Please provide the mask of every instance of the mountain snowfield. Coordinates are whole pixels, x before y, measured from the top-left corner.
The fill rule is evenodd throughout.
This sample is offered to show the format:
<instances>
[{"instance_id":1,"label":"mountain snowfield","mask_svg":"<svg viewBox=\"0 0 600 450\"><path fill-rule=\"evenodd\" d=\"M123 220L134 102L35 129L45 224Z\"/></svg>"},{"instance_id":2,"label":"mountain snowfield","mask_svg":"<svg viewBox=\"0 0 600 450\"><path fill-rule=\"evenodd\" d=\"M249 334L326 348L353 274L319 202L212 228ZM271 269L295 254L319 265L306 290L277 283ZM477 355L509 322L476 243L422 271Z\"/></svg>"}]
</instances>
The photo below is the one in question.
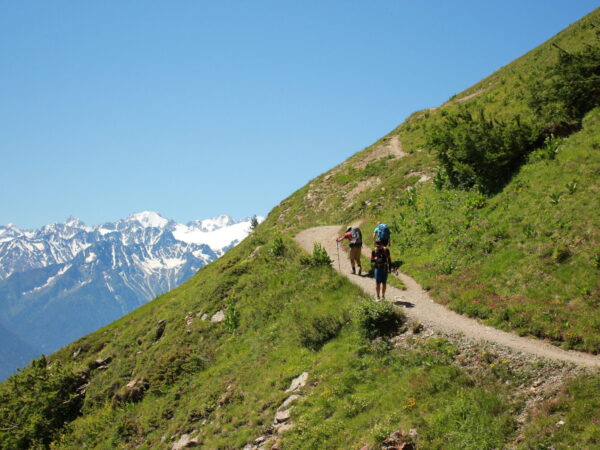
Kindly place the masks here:
<instances>
[{"instance_id":1,"label":"mountain snowfield","mask_svg":"<svg viewBox=\"0 0 600 450\"><path fill-rule=\"evenodd\" d=\"M33 349L35 353L21 352L20 358L7 358L8 349L0 354L0 379L6 378L18 365L24 364L39 353L50 353L65 344L110 322L185 281L203 266L219 257L246 237L250 230L251 217L236 221L227 215L181 224L163 217L156 212L144 211L115 222L92 227L85 225L80 219L70 218L65 222L47 225L37 230L22 230L11 224L0 226L0 326L8 331L0 335L2 349L14 348L15 342L3 342L10 336L18 338L20 349L25 344Z\"/></svg>"}]
</instances>

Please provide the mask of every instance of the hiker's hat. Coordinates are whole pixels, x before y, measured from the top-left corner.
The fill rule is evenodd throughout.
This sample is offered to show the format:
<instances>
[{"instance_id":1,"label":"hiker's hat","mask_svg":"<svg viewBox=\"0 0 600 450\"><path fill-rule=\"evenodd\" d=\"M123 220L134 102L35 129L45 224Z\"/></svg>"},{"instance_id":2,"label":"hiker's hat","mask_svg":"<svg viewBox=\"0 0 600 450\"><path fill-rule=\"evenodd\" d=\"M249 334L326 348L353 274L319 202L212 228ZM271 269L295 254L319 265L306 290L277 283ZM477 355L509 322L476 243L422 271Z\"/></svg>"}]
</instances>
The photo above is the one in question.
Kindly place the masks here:
<instances>
[{"instance_id":1,"label":"hiker's hat","mask_svg":"<svg viewBox=\"0 0 600 450\"><path fill-rule=\"evenodd\" d=\"M347 232L349 232L353 229L352 228L350 225L347 229Z\"/></svg>"}]
</instances>

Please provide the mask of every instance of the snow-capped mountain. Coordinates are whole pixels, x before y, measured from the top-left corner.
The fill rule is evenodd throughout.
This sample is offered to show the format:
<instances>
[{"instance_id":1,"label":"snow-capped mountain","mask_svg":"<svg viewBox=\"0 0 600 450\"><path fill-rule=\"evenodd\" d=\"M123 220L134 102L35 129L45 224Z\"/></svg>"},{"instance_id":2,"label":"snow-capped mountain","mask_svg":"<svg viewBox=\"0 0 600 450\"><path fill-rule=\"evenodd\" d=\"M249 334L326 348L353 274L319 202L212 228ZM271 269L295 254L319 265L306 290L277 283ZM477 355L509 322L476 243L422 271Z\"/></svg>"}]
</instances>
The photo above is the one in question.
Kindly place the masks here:
<instances>
[{"instance_id":1,"label":"snow-capped mountain","mask_svg":"<svg viewBox=\"0 0 600 450\"><path fill-rule=\"evenodd\" d=\"M78 219L70 218L64 223L54 223L37 230L22 230L11 224L0 227L0 326L40 353L48 353L71 341L112 321L183 282L203 266L217 258L246 237L250 230L251 217L237 221L227 215L181 224L165 218L154 212L144 211L115 222L89 227Z\"/></svg>"}]
</instances>

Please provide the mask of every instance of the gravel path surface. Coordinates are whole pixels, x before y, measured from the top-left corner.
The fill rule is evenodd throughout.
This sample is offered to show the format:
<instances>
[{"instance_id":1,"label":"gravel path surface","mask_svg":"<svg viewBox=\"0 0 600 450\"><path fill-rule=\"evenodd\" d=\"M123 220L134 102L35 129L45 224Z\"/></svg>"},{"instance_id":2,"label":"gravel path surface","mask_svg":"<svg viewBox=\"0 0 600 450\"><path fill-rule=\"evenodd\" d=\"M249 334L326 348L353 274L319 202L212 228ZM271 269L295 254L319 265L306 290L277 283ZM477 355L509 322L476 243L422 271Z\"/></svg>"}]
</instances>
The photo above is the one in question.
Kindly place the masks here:
<instances>
[{"instance_id":1,"label":"gravel path surface","mask_svg":"<svg viewBox=\"0 0 600 450\"><path fill-rule=\"evenodd\" d=\"M540 340L523 337L484 325L477 321L458 314L439 304L434 302L415 280L400 272L399 277L406 284L407 290L400 290L388 284L386 298L402 308L410 319L417 320L425 325L447 333L463 333L465 337L479 341L485 341L501 345L519 353L536 355L548 359L573 363L585 367L600 367L600 356L573 351L566 351ZM298 244L310 254L313 249L313 243L318 242L325 248L330 257L334 260L333 267L359 286L369 295L375 296L375 283L373 279L365 276L352 275L350 263L345 252L339 250L340 259L339 264L335 240L341 230L341 226L323 226L305 230L299 233L295 239ZM363 254L370 255L370 249L363 245Z\"/></svg>"}]
</instances>

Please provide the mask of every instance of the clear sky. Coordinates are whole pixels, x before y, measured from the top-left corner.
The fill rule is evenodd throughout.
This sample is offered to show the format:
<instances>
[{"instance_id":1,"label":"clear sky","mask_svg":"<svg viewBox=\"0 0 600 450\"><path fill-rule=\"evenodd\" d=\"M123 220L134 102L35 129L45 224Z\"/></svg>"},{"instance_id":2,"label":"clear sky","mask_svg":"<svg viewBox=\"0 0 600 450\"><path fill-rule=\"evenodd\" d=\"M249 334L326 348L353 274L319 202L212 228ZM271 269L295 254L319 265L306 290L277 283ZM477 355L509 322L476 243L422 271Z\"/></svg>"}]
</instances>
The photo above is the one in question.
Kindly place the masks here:
<instances>
[{"instance_id":1,"label":"clear sky","mask_svg":"<svg viewBox=\"0 0 600 450\"><path fill-rule=\"evenodd\" d=\"M75 216L92 225L115 220L136 211L151 210L181 222L227 213L239 218L254 214L266 215L271 208L307 182L388 133L414 111L439 104L538 45L597 7L597 0L419 1L326 1L320 0L286 1L114 0L110 1L0 0L0 224L13 223L26 229Z\"/></svg>"}]
</instances>

